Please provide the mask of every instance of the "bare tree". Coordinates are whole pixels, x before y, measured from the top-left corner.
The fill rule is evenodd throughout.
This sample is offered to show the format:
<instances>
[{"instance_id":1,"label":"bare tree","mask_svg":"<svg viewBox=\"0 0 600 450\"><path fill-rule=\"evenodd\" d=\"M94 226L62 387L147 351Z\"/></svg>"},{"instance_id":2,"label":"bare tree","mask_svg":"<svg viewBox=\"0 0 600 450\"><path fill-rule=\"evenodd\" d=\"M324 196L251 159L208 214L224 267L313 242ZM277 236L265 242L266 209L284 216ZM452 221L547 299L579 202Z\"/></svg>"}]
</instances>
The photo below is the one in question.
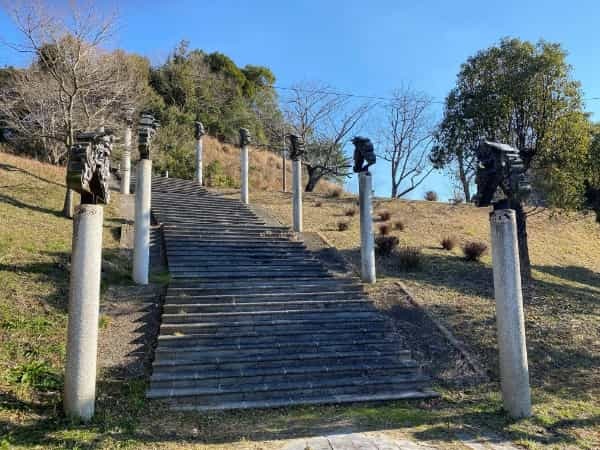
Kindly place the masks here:
<instances>
[{"instance_id":1,"label":"bare tree","mask_svg":"<svg viewBox=\"0 0 600 450\"><path fill-rule=\"evenodd\" d=\"M115 15L105 16L99 13L92 3L79 7L73 2L68 17L61 17L51 14L40 1L24 1L14 3L6 3L5 8L23 37L23 42L9 45L17 51L31 54L38 70L43 71L54 83L53 89L56 93L62 114L61 123L63 130L64 145L67 150L73 144L75 129L83 125L87 127L113 103L121 96L116 92L108 99L103 95L108 84L113 87L117 86L116 77L119 67L107 64L107 58L99 48L111 36L115 21ZM63 213L68 217L72 217L72 192L67 189Z\"/></svg>"},{"instance_id":2,"label":"bare tree","mask_svg":"<svg viewBox=\"0 0 600 450\"><path fill-rule=\"evenodd\" d=\"M430 111L432 104L432 99L426 95L407 89L402 89L394 93L391 101L384 105L387 118L387 127L382 133L384 144L380 157L390 162L392 182L391 197L396 198L402 197L418 187L434 169L429 160L430 147L433 142L433 126Z\"/></svg>"},{"instance_id":3,"label":"bare tree","mask_svg":"<svg viewBox=\"0 0 600 450\"><path fill-rule=\"evenodd\" d=\"M349 176L351 164L344 151L344 147L363 119L372 107L371 103L362 102L357 104L351 96L337 93L329 87L320 83L312 82L299 84L293 87L284 102L284 112L286 119L295 133L301 136L306 144L306 153L303 158L303 165L307 168L308 180L305 190L309 192L313 191L317 184L323 177L330 178L338 178Z\"/></svg>"}]
</instances>

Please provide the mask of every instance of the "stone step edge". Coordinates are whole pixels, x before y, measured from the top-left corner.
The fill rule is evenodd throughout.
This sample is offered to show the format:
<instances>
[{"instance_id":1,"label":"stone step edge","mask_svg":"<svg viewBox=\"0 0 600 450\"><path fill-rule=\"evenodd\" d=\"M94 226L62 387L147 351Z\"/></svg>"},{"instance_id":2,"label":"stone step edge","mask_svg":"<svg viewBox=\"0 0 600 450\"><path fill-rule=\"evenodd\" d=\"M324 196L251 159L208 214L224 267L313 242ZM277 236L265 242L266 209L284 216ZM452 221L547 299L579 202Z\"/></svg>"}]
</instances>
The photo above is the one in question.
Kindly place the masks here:
<instances>
[{"instance_id":1,"label":"stone step edge","mask_svg":"<svg viewBox=\"0 0 600 450\"><path fill-rule=\"evenodd\" d=\"M398 392L381 394L341 394L326 396L322 396L315 398L302 398L253 401L227 402L223 402L218 405L202 405L194 404L188 405L182 404L174 405L170 405L170 409L176 411L214 411L248 409L254 409L277 408L298 405L310 405L352 403L365 402L377 402L399 400L403 400L436 398L440 395L432 390L424 389L422 390L407 390Z\"/></svg>"},{"instance_id":2,"label":"stone step edge","mask_svg":"<svg viewBox=\"0 0 600 450\"><path fill-rule=\"evenodd\" d=\"M265 383L253 383L236 385L224 388L219 385L218 387L196 387L150 388L147 393L147 398L202 396L206 396L228 394L269 393L301 390L308 389L324 389L333 388L373 386L384 385L397 385L419 383L424 383L430 381L429 377L416 374L408 374L403 376L398 375L389 377L366 377L324 378L317 381L291 382L280 382L269 385Z\"/></svg>"}]
</instances>

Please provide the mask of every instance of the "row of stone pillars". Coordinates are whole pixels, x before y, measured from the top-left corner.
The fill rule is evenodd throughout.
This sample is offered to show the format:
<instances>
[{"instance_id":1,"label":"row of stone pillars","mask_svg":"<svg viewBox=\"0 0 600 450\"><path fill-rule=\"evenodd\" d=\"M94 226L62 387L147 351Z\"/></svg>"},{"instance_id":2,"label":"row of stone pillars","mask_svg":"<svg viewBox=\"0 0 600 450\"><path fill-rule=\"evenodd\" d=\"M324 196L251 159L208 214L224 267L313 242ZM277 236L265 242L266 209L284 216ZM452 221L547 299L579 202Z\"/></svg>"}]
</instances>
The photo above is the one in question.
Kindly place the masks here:
<instances>
[{"instance_id":1,"label":"row of stone pillars","mask_svg":"<svg viewBox=\"0 0 600 450\"><path fill-rule=\"evenodd\" d=\"M87 420L93 416L94 408L101 265L103 208L98 203L108 202L108 188L99 192L87 192L80 186L68 186L82 193L82 203L75 214L73 229L73 246L69 298L69 315L64 395L64 406L67 416ZM495 295L502 395L505 408L513 418L531 416L531 403L524 324L515 214L513 210L497 209L490 216ZM133 278L137 284L148 284L149 265L151 188L152 163L150 157L150 142L158 124L151 115L142 115L138 129L139 135L140 160L137 166ZM355 169L358 173L359 189L361 251L361 278L364 283L376 283L374 242L372 219L372 176L368 170L369 163L364 169L356 161L358 146L355 152ZM302 166L301 157L304 151L304 144L298 136L290 135L290 158L292 162L293 210L293 230L302 232ZM81 158L71 157L69 170L88 166L96 161L109 160L110 147L100 145L106 134L102 129L97 135L82 135L83 143L71 150ZM247 130L240 129L241 202L248 205L248 148L250 137ZM125 135L125 148L123 153L121 193L129 194L132 120L128 120ZM196 123L196 181L202 185L202 137L204 133L202 124ZM83 161L85 146L90 142L97 154L91 161ZM80 173L67 179L81 180ZM94 167L100 174L108 172L99 167Z\"/></svg>"}]
</instances>

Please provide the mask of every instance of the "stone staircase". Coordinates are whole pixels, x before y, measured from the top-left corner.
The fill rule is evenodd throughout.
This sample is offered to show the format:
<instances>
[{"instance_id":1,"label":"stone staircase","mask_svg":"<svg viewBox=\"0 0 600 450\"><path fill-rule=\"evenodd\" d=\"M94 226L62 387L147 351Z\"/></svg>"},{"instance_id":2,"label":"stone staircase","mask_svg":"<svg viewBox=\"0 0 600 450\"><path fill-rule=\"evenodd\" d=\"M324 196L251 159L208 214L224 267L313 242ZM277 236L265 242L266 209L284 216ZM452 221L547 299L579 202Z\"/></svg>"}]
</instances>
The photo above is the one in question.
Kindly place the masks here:
<instances>
[{"instance_id":1,"label":"stone staircase","mask_svg":"<svg viewBox=\"0 0 600 450\"><path fill-rule=\"evenodd\" d=\"M172 408L182 410L214 410L379 400L424 398L436 395L428 387L428 378L423 375L408 351L401 349L386 321L364 294L360 284L356 279L333 277L287 228L268 226L240 202L211 193L189 181L155 178L152 187L152 214L162 229L167 261L172 280L167 291L148 397L168 400Z\"/></svg>"}]
</instances>

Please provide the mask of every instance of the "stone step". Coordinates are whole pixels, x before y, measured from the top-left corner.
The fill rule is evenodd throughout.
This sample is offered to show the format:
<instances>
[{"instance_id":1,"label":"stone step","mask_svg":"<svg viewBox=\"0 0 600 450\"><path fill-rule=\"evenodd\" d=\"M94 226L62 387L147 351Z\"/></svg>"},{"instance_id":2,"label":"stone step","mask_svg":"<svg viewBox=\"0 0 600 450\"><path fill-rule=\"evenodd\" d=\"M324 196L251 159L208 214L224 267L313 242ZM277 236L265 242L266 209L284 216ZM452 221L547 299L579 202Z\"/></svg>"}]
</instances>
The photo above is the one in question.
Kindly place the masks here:
<instances>
[{"instance_id":1,"label":"stone step","mask_svg":"<svg viewBox=\"0 0 600 450\"><path fill-rule=\"evenodd\" d=\"M258 271L250 272L241 272L237 271L233 272L210 272L188 271L171 271L172 276L175 278L215 278L224 279L229 278L240 279L247 278L251 279L258 278L262 278L270 272L268 270L260 271L260 268ZM291 271L287 272L283 271L277 274L278 277L286 277L293 279L296 275L298 271ZM315 271L309 273L317 275L321 272Z\"/></svg>"},{"instance_id":2,"label":"stone step","mask_svg":"<svg viewBox=\"0 0 600 450\"><path fill-rule=\"evenodd\" d=\"M288 301L248 302L238 303L230 302L225 304L221 303L180 303L177 298L172 301L166 301L163 306L163 312L168 314L179 313L198 313L237 312L261 311L296 310L340 310L344 309L356 311L372 311L374 308L372 302L364 299L319 301L298 301L294 302Z\"/></svg>"},{"instance_id":3,"label":"stone step","mask_svg":"<svg viewBox=\"0 0 600 450\"><path fill-rule=\"evenodd\" d=\"M344 361L348 363L352 361L361 361L366 358L386 359L392 362L411 359L404 351L391 351L387 352L371 351L362 351L355 349L347 352L335 352L329 353L319 352L267 355L253 354L246 356L242 354L225 359L215 358L206 355L202 358L172 359L163 358L154 360L153 365L154 370L172 371L185 370L196 370L239 369L259 367L278 367L297 366L305 364L321 364L325 365L336 362Z\"/></svg>"},{"instance_id":4,"label":"stone step","mask_svg":"<svg viewBox=\"0 0 600 450\"><path fill-rule=\"evenodd\" d=\"M163 361L192 361L196 363L202 363L217 364L221 362L236 362L254 360L258 361L292 359L297 355L304 357L310 354L319 354L320 356L350 353L356 349L355 344L343 344L335 343L316 346L308 346L304 344L296 345L287 345L282 347L258 348L208 349L204 347L193 347L178 349L170 347L163 348L159 346L156 350L154 362L158 365ZM361 350L371 352L376 355L387 354L393 354L400 349L396 342L361 342Z\"/></svg>"},{"instance_id":5,"label":"stone step","mask_svg":"<svg viewBox=\"0 0 600 450\"><path fill-rule=\"evenodd\" d=\"M239 223L227 227L227 230L223 231L224 232L251 231L269 233L267 232L278 233L293 233L289 228L281 226L256 226L243 223ZM197 224L171 224L167 223L162 225L163 229L168 230L177 230L195 232L223 230L217 226Z\"/></svg>"},{"instance_id":6,"label":"stone step","mask_svg":"<svg viewBox=\"0 0 600 450\"><path fill-rule=\"evenodd\" d=\"M318 405L352 403L426 399L440 396L433 391L425 388L417 390L395 389L374 393L342 394L335 392L322 392L311 396L300 394L278 398L251 400L231 400L227 401L223 398L219 398L212 402L205 401L200 403L194 400L180 399L171 402L170 409L177 411L216 411L250 409L257 409L287 407L299 405Z\"/></svg>"},{"instance_id":7,"label":"stone step","mask_svg":"<svg viewBox=\"0 0 600 450\"><path fill-rule=\"evenodd\" d=\"M206 265L210 265L227 263L231 266L238 265L246 265L250 264L255 266L266 265L277 263L289 263L312 264L322 265L320 260L301 255L297 256L283 257L268 257L268 255L261 255L256 257L241 255L228 257L211 255L205 258L202 258L198 256L183 257L178 257L177 260L170 263L175 266L188 263L191 261Z\"/></svg>"},{"instance_id":8,"label":"stone step","mask_svg":"<svg viewBox=\"0 0 600 450\"><path fill-rule=\"evenodd\" d=\"M350 332L342 333L301 334L266 336L227 337L217 338L211 336L186 336L182 337L176 336L167 336L158 340L158 347L164 350L169 349L178 350L192 348L200 350L204 349L218 351L220 350L243 349L250 348L254 349L267 348L284 348L302 345L306 347L317 347L325 345L351 344L358 345L381 342L392 343L396 341L385 337L383 331L359 334Z\"/></svg>"},{"instance_id":9,"label":"stone step","mask_svg":"<svg viewBox=\"0 0 600 450\"><path fill-rule=\"evenodd\" d=\"M235 299L247 299L273 297L293 298L297 296L301 298L320 299L320 295L334 296L336 299L343 295L358 295L363 293L362 287L350 285L338 285L321 286L321 290L318 286L298 286L295 292L290 292L289 286L280 284L274 285L261 285L255 283L252 287L243 287L239 281L234 281L235 285L228 288L219 289L218 287L194 288L190 287L186 288L177 288L169 287L167 294L167 298L178 296L184 300L191 300L207 298L227 299L231 301ZM294 284L292 280L289 284Z\"/></svg>"},{"instance_id":10,"label":"stone step","mask_svg":"<svg viewBox=\"0 0 600 450\"><path fill-rule=\"evenodd\" d=\"M341 364L336 367L311 367L259 369L243 371L215 371L200 373L196 372L164 373L153 374L150 385L151 389L165 389L199 387L204 387L208 388L217 386L229 389L241 383L246 384L270 384L288 382L299 382L327 377L332 378L359 377L363 376L376 377L385 376L389 377L413 374L419 370L413 361L400 364L392 364L388 363L361 365L345 365Z\"/></svg>"},{"instance_id":11,"label":"stone step","mask_svg":"<svg viewBox=\"0 0 600 450\"><path fill-rule=\"evenodd\" d=\"M349 330L329 329L312 330L304 329L295 330L285 329L266 334L259 331L248 332L204 333L173 335L159 335L158 340L159 345L164 346L182 347L198 345L211 345L258 346L264 344L276 345L281 342L295 341L309 344L313 342L323 342L350 341L368 339L383 339L387 331L382 327L378 327L367 330L362 330L358 328Z\"/></svg>"},{"instance_id":12,"label":"stone step","mask_svg":"<svg viewBox=\"0 0 600 450\"><path fill-rule=\"evenodd\" d=\"M190 268L203 271L222 271L235 267L236 270L243 271L270 270L275 277L278 272L292 270L297 273L306 270L311 271L324 270L321 262L311 262L313 261L292 263L266 261L260 262L244 262L246 263L237 262L237 264L229 263L222 261L207 260L202 258L197 258L194 260L179 261L169 264L169 268L173 270L178 270L182 269L189 270Z\"/></svg>"},{"instance_id":13,"label":"stone step","mask_svg":"<svg viewBox=\"0 0 600 450\"><path fill-rule=\"evenodd\" d=\"M171 398L192 397L199 403L215 401L248 400L287 398L291 394L308 396L328 394L373 393L392 388L407 390L414 390L424 387L429 380L423 376L415 375L399 375L391 377L362 377L354 376L342 378L315 378L303 381L293 382L277 382L269 384L240 384L232 386L199 387L164 389L149 389L147 398Z\"/></svg>"},{"instance_id":14,"label":"stone step","mask_svg":"<svg viewBox=\"0 0 600 450\"><path fill-rule=\"evenodd\" d=\"M249 333L256 332L262 334L266 334L280 332L284 330L294 331L305 330L308 332L315 332L325 328L341 330L371 331L380 327L385 326L385 321L379 318L350 320L346 319L339 319L326 318L322 319L302 320L256 321L232 321L224 323L215 322L193 323L163 323L160 328L160 334L185 334L208 333L214 332L219 333Z\"/></svg>"},{"instance_id":15,"label":"stone step","mask_svg":"<svg viewBox=\"0 0 600 450\"><path fill-rule=\"evenodd\" d=\"M195 313L191 313L173 314L163 313L162 318L162 324L193 324L197 325L208 324L217 324L242 323L250 320L253 324L259 324L263 322L293 321L297 320L302 321L309 321L314 319L323 320L367 320L380 317L379 313L373 310L369 311L307 309L307 310L252 311L244 312Z\"/></svg>"}]
</instances>

